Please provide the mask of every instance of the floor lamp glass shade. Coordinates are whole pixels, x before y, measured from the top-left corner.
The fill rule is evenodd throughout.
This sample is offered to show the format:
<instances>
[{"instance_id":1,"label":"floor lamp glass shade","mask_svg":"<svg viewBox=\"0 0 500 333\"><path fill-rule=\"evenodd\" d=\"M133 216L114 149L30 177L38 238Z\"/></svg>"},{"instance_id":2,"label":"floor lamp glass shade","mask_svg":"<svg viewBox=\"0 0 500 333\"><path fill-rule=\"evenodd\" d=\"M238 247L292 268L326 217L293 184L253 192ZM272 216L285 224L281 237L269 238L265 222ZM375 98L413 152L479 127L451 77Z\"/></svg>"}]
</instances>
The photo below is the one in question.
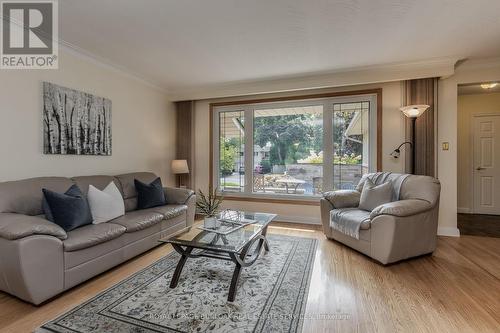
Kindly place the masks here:
<instances>
[{"instance_id":1,"label":"floor lamp glass shade","mask_svg":"<svg viewBox=\"0 0 500 333\"><path fill-rule=\"evenodd\" d=\"M187 160L172 160L171 166L172 172L172 173L177 174L188 174L189 172L188 163L187 165Z\"/></svg>"},{"instance_id":2,"label":"floor lamp glass shade","mask_svg":"<svg viewBox=\"0 0 500 333\"><path fill-rule=\"evenodd\" d=\"M406 117L410 118L412 122L412 135L411 139L412 149L412 161L411 159L412 168L411 173L416 174L416 119L422 115L430 106L428 105L408 105L399 109L404 113Z\"/></svg>"},{"instance_id":3,"label":"floor lamp glass shade","mask_svg":"<svg viewBox=\"0 0 500 333\"><path fill-rule=\"evenodd\" d=\"M400 108L400 110L409 118L417 118L423 114L430 106L428 105L410 105Z\"/></svg>"}]
</instances>

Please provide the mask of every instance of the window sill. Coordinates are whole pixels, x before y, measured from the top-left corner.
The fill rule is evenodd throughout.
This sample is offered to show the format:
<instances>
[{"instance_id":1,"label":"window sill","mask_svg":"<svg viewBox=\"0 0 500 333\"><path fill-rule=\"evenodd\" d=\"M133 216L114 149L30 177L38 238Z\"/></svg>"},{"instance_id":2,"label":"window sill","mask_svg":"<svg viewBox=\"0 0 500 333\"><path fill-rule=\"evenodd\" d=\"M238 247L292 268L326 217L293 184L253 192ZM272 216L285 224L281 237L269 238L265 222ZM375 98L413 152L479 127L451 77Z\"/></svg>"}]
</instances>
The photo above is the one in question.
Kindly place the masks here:
<instances>
[{"instance_id":1,"label":"window sill","mask_svg":"<svg viewBox=\"0 0 500 333\"><path fill-rule=\"evenodd\" d=\"M309 197L300 196L272 195L259 195L237 194L232 193L230 194L218 193L222 195L224 200L237 201L256 202L260 202L282 204L306 205L319 206L319 201L321 198L321 196L317 196Z\"/></svg>"}]
</instances>

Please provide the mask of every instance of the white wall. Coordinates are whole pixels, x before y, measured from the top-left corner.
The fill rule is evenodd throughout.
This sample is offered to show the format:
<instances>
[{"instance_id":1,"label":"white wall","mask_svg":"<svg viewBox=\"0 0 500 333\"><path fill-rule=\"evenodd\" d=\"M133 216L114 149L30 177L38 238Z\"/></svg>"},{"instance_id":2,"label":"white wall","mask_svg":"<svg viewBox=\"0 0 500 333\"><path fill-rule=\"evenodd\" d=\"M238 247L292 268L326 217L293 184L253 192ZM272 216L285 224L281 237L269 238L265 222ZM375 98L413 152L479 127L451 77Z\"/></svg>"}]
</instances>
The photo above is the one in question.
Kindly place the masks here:
<instances>
[{"instance_id":1,"label":"white wall","mask_svg":"<svg viewBox=\"0 0 500 333\"><path fill-rule=\"evenodd\" d=\"M382 88L383 115L382 166L384 171L402 172L404 168L404 155L399 159L394 159L388 155L404 140L404 117L399 110L401 103L401 82L391 82L391 83L364 85L330 89L322 89L305 91L299 91L291 93L268 94L222 99L197 101L195 107L195 187L207 191L209 184L209 139L209 104L215 102L261 98L273 96L288 96L327 92ZM225 201L225 207L231 208L274 213L278 214L282 220L313 223L320 223L319 206L266 203L241 201Z\"/></svg>"},{"instance_id":2,"label":"white wall","mask_svg":"<svg viewBox=\"0 0 500 333\"><path fill-rule=\"evenodd\" d=\"M0 181L20 179L30 177L55 175L60 176L67 176L101 174L115 174L136 171L152 171L161 176L165 184L174 184L174 179L169 172L170 160L174 158L175 150L175 114L173 105L168 99L165 93L127 75L60 50L59 70L0 70ZM42 143L42 81L49 81L60 85L112 99L112 132L113 146L112 157L44 155Z\"/></svg>"},{"instance_id":3,"label":"white wall","mask_svg":"<svg viewBox=\"0 0 500 333\"><path fill-rule=\"evenodd\" d=\"M439 81L438 106L438 174L441 184L441 197L439 227L438 233L451 235L455 236L459 234L457 227L457 147L458 143L457 134L458 123L457 110L457 88L458 84L465 84L495 81L500 81L500 59L491 59L493 60L473 61L468 61L458 66L454 75ZM449 150L445 151L441 149L441 142L449 142Z\"/></svg>"},{"instance_id":4,"label":"white wall","mask_svg":"<svg viewBox=\"0 0 500 333\"><path fill-rule=\"evenodd\" d=\"M473 183L472 179L473 163L472 157L473 155L473 131L472 133L473 116L479 114L500 114L500 93L490 93L488 94L476 94L462 95L458 96L458 103L457 107L458 115L458 147L457 152L458 160L457 168L458 176L457 180L458 192L458 212L468 213L472 213L473 203Z\"/></svg>"}]
</instances>

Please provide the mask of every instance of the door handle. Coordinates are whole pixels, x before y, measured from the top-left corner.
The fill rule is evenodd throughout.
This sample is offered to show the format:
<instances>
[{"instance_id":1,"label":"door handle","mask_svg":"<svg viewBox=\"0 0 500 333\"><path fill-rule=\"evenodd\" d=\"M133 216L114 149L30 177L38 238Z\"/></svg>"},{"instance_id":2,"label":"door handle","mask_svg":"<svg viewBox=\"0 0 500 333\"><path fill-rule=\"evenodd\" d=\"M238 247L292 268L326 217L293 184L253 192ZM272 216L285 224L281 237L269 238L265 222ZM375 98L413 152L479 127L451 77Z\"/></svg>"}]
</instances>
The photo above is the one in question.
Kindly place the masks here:
<instances>
[{"instance_id":1,"label":"door handle","mask_svg":"<svg viewBox=\"0 0 500 333\"><path fill-rule=\"evenodd\" d=\"M479 167L477 168L476 169L476 170L481 171L481 170L485 170L487 168Z\"/></svg>"}]
</instances>

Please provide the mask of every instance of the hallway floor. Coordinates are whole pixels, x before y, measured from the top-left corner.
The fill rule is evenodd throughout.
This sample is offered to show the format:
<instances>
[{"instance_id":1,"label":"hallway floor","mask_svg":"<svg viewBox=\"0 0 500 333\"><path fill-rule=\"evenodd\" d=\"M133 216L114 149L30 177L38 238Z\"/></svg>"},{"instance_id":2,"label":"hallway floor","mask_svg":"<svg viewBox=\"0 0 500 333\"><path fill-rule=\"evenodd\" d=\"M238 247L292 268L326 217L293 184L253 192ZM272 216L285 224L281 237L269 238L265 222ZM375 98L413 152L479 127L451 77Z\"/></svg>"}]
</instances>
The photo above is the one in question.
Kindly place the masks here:
<instances>
[{"instance_id":1,"label":"hallway floor","mask_svg":"<svg viewBox=\"0 0 500 333\"><path fill-rule=\"evenodd\" d=\"M495 237L500 238L500 216L496 215L463 214L458 214L457 223L461 235L483 236L486 237Z\"/></svg>"}]
</instances>

